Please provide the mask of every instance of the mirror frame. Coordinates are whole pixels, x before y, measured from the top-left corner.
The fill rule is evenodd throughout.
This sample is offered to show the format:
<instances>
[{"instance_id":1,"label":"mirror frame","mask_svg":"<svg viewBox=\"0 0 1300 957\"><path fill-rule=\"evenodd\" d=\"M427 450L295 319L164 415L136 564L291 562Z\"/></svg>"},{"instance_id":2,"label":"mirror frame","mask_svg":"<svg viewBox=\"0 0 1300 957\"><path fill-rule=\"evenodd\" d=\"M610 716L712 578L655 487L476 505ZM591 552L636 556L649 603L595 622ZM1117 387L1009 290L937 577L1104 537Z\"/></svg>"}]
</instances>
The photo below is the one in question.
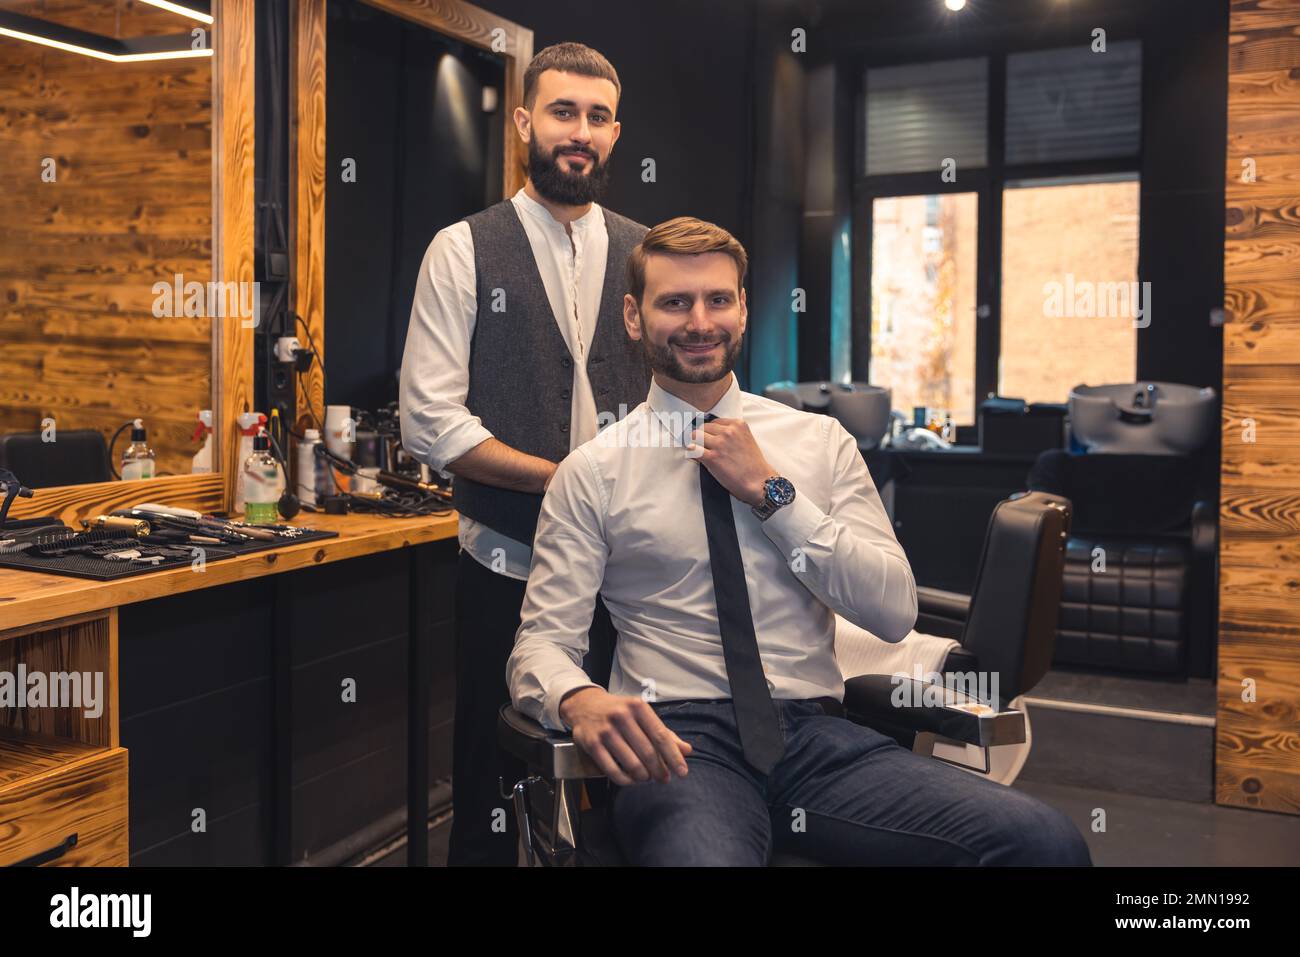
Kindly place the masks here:
<instances>
[{"instance_id":1,"label":"mirror frame","mask_svg":"<svg viewBox=\"0 0 1300 957\"><path fill-rule=\"evenodd\" d=\"M303 319L319 351L318 359L302 377L295 409L295 431L315 426L311 409L325 410L321 366L327 349L324 311L326 128L326 2L322 0L290 0L290 46L290 246L295 268L290 308ZM533 55L533 31L462 0L362 0L370 6L502 57L507 63L499 113L503 129L503 196L508 198L524 185L526 153L512 122L514 109L523 103L523 74Z\"/></svg>"},{"instance_id":2,"label":"mirror frame","mask_svg":"<svg viewBox=\"0 0 1300 957\"><path fill-rule=\"evenodd\" d=\"M255 210L254 191L255 24L253 0L212 0L212 105L211 110L213 227L212 282L253 282ZM211 474L166 476L132 482L116 481L38 488L31 498L15 498L10 513L13 518L54 515L75 528L77 520L145 500L208 512L227 511L234 499L239 434L232 424L252 398L254 329L233 318L212 318L212 407L214 415L214 453L216 468Z\"/></svg>"}]
</instances>

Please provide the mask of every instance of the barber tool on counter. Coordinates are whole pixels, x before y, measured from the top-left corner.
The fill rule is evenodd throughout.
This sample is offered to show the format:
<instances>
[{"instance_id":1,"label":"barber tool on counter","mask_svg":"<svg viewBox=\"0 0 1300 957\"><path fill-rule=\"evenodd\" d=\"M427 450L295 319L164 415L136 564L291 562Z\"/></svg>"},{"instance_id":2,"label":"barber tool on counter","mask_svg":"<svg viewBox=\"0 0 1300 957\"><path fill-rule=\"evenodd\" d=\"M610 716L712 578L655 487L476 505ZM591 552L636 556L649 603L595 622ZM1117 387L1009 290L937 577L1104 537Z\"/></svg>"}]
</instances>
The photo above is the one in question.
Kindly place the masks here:
<instances>
[{"instance_id":1,"label":"barber tool on counter","mask_svg":"<svg viewBox=\"0 0 1300 957\"><path fill-rule=\"evenodd\" d=\"M81 532L67 526L56 516L44 516L8 521L8 513L15 497L34 498L34 490L24 487L12 471L0 467L0 488L5 492L0 507L0 567L103 580L187 566L201 556L203 562L231 559L245 552L339 536L337 532L299 526L229 520L183 508L148 502L81 520ZM288 511L297 512L297 499L285 493L271 505L283 509L286 496L291 500ZM254 451L266 455L270 436L263 432ZM271 459L277 470L282 464Z\"/></svg>"},{"instance_id":2,"label":"barber tool on counter","mask_svg":"<svg viewBox=\"0 0 1300 957\"><path fill-rule=\"evenodd\" d=\"M402 448L398 401L392 401L374 413L344 405L328 405L324 429L307 429L296 439L294 491L303 508L335 514L359 511L393 517L445 514L450 508L451 491L428 480L432 473ZM277 450L276 432L273 426L270 432L272 450Z\"/></svg>"},{"instance_id":3,"label":"barber tool on counter","mask_svg":"<svg viewBox=\"0 0 1300 957\"><path fill-rule=\"evenodd\" d=\"M216 543L242 544L254 541L276 541L282 539L293 539L313 530L309 527L233 521L203 514L194 510L149 503L111 512L111 516L144 521L152 526L155 534L171 531L186 536L190 540L206 538Z\"/></svg>"},{"instance_id":4,"label":"barber tool on counter","mask_svg":"<svg viewBox=\"0 0 1300 957\"><path fill-rule=\"evenodd\" d=\"M338 455L321 443L313 446L314 454L329 461L332 471L350 477L353 490L327 497L322 504L325 511L334 514L342 514L350 510L369 511L396 517L436 514L450 509L451 495L449 490L377 467L361 467L350 459ZM362 479L368 484L373 484L378 490L357 490L357 479Z\"/></svg>"},{"instance_id":5,"label":"barber tool on counter","mask_svg":"<svg viewBox=\"0 0 1300 957\"><path fill-rule=\"evenodd\" d=\"M14 498L19 497L29 498L33 496L33 491L29 488L23 486L14 473L8 469L0 468L0 486L3 486L5 493L3 501L0 505L0 538L3 538L3 531L11 504Z\"/></svg>"}]
</instances>

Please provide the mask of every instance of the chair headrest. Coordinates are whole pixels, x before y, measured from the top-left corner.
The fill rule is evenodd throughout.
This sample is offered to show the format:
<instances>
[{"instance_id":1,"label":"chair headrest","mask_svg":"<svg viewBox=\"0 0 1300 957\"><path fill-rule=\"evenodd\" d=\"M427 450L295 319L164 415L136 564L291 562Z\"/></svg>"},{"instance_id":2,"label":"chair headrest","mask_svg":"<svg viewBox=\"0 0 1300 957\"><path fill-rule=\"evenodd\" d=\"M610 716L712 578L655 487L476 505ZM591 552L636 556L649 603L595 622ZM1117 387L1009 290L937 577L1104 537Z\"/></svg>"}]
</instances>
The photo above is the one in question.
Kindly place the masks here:
<instances>
[{"instance_id":1,"label":"chair headrest","mask_svg":"<svg viewBox=\"0 0 1300 957\"><path fill-rule=\"evenodd\" d=\"M1030 492L1001 502L994 509L989 524L961 643L978 657L981 669L998 674L1000 705L1033 688L1050 667L1058 622L1066 539L1070 528L1071 502L1064 497L1043 492Z\"/></svg>"}]
</instances>

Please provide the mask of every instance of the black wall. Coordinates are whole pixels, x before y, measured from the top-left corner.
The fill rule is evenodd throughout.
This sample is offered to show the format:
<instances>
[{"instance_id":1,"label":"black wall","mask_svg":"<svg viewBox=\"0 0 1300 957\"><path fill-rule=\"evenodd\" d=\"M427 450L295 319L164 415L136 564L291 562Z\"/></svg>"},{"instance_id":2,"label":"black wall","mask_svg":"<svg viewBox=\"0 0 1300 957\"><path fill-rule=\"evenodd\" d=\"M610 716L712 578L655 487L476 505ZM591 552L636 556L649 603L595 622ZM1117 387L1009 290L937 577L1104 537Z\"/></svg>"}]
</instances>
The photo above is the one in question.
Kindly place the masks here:
<instances>
[{"instance_id":1,"label":"black wall","mask_svg":"<svg viewBox=\"0 0 1300 957\"><path fill-rule=\"evenodd\" d=\"M485 0L480 6L534 30L534 51L557 42L578 41L593 47L609 58L619 75L623 95L617 111L622 133L614 152L612 180L604 205L649 226L680 215L693 215L729 229L748 248L751 236L748 200L753 172L751 105L754 4L743 0L658 0L652 3L604 3L591 0ZM642 182L642 160L654 158L658 177L653 183Z\"/></svg>"}]
</instances>

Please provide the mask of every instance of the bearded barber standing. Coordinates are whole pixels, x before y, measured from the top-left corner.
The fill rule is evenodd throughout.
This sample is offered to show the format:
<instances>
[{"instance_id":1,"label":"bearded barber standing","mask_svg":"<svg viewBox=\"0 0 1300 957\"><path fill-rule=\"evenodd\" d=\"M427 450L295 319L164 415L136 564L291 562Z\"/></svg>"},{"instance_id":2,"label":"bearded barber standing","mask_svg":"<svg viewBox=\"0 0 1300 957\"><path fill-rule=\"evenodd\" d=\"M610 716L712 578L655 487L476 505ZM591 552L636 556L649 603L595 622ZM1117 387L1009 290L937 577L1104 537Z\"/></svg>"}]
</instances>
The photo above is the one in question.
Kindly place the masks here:
<instances>
[{"instance_id":1,"label":"bearded barber standing","mask_svg":"<svg viewBox=\"0 0 1300 957\"><path fill-rule=\"evenodd\" d=\"M644 398L650 379L643 355L623 329L626 258L648 229L597 205L621 127L615 117L621 90L616 71L601 53L577 43L561 43L538 52L525 71L523 104L512 117L530 156L528 182L515 196L440 231L428 247L417 283L402 366L400 412L403 446L419 460L454 475L454 503L460 514L456 625L456 703L453 754L453 819L448 864L516 864L517 834L510 802L499 792L499 780L508 788L525 775L523 766L500 751L496 738L497 711L510 699L504 675L520 617L542 494L561 459ZM613 632L603 606L597 609L591 630L592 648L609 648ZM608 661L592 665L597 682L606 681Z\"/></svg>"}]
</instances>

